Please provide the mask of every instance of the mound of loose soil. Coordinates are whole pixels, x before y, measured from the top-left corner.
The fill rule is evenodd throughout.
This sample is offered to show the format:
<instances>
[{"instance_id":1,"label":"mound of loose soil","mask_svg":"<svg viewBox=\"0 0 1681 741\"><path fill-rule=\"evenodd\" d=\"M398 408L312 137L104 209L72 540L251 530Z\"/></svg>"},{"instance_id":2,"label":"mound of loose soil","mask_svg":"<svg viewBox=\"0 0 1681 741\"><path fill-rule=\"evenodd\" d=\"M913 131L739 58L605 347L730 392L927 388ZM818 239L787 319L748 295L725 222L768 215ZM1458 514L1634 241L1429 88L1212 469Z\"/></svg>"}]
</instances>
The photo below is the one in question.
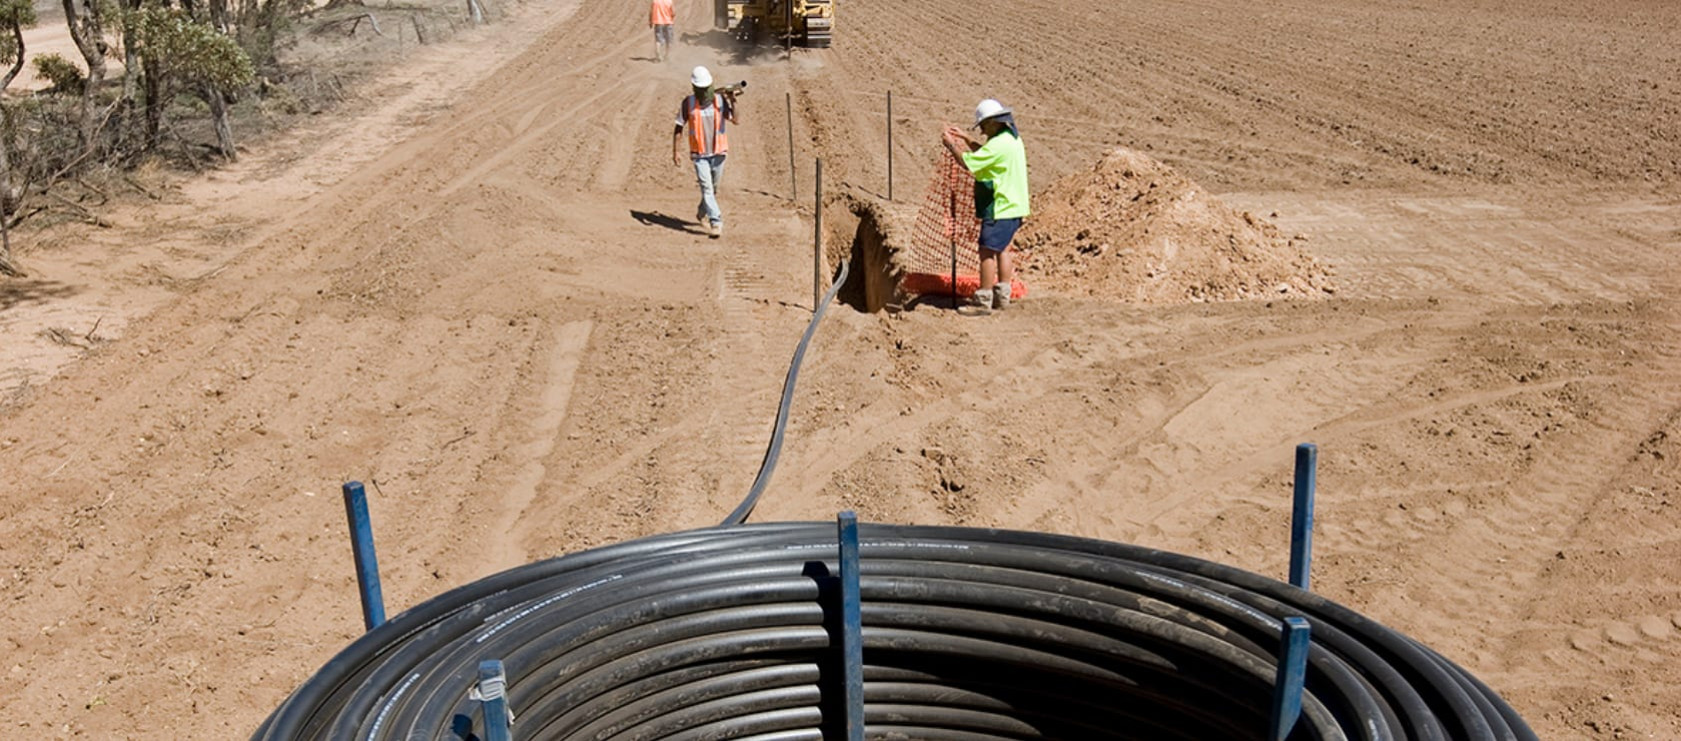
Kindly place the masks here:
<instances>
[{"instance_id":1,"label":"mound of loose soil","mask_svg":"<svg viewBox=\"0 0 1681 741\"><path fill-rule=\"evenodd\" d=\"M1319 297L1333 292L1330 270L1300 248L1305 237L1287 237L1266 220L1230 208L1163 163L1137 151L1121 148L1109 153L1090 170L1067 177L1034 197L1034 211L1014 243L1027 253L1022 263L1027 282L1057 293L1110 297L1140 303L1173 303L1275 297Z\"/></svg>"}]
</instances>

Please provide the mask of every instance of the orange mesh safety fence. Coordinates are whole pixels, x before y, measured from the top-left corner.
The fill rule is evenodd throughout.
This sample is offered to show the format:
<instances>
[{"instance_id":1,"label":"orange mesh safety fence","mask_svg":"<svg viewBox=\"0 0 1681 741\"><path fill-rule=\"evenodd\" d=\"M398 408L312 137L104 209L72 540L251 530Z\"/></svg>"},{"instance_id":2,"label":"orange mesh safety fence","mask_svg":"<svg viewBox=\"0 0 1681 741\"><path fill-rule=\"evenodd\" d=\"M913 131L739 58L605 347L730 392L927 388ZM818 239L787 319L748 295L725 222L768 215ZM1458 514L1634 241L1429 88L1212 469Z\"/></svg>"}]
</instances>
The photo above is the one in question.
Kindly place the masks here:
<instances>
[{"instance_id":1,"label":"orange mesh safety fence","mask_svg":"<svg viewBox=\"0 0 1681 741\"><path fill-rule=\"evenodd\" d=\"M974 180L964 165L948 150L941 148L939 159L914 223L908 248L901 256L905 272L900 288L907 294L951 295L953 291L953 275L955 271L956 295L965 296L975 293L979 285L979 259L977 251L980 227L974 204ZM1026 292L1019 280L1012 285L1012 293L1019 297Z\"/></svg>"},{"instance_id":2,"label":"orange mesh safety fence","mask_svg":"<svg viewBox=\"0 0 1681 741\"><path fill-rule=\"evenodd\" d=\"M974 181L962 163L949 151L941 148L939 159L913 226L910 250L905 263L907 272L950 276L954 251L957 259L957 273L961 275L978 273L979 264L975 249L979 236L980 222L975 213L973 194Z\"/></svg>"}]
</instances>

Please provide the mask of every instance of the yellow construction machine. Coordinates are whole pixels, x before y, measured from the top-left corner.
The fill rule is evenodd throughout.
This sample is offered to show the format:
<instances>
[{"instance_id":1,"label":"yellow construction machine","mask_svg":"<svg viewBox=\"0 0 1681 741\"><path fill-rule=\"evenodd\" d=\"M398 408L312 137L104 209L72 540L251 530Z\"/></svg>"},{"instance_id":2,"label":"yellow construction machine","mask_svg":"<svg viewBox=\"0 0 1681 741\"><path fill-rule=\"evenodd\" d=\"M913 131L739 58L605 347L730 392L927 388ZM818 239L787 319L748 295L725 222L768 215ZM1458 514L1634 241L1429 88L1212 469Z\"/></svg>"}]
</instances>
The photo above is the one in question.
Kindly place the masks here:
<instances>
[{"instance_id":1,"label":"yellow construction machine","mask_svg":"<svg viewBox=\"0 0 1681 741\"><path fill-rule=\"evenodd\" d=\"M831 41L835 13L834 0L715 0L716 24L718 28L727 30L739 39L749 43L757 43L769 38L779 41L788 40L809 47L828 47Z\"/></svg>"}]
</instances>

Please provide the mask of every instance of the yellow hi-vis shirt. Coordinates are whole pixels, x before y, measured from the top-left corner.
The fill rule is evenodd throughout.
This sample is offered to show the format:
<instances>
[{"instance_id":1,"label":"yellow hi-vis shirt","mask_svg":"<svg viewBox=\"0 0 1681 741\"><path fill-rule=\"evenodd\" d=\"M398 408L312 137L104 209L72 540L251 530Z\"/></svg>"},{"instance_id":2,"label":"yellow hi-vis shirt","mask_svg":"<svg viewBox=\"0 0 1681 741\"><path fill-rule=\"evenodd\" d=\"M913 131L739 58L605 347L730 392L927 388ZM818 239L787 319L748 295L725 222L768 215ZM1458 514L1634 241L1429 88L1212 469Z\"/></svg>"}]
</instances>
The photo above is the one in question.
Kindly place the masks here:
<instances>
[{"instance_id":1,"label":"yellow hi-vis shirt","mask_svg":"<svg viewBox=\"0 0 1681 741\"><path fill-rule=\"evenodd\" d=\"M978 150L961 155L963 162L976 179L976 213L980 219L999 219L1022 218L1030 214L1028 173L1025 149L1018 135L1012 130L1007 129L992 137Z\"/></svg>"}]
</instances>

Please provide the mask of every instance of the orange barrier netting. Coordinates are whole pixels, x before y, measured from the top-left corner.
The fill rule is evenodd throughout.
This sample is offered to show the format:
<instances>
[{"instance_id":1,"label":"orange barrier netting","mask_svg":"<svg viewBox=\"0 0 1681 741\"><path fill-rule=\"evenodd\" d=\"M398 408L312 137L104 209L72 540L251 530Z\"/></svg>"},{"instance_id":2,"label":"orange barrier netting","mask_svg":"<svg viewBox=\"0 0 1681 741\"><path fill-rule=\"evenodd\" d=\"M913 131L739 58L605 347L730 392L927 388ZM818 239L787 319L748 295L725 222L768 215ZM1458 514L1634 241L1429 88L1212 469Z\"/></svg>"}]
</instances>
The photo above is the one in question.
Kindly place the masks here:
<instances>
[{"instance_id":1,"label":"orange barrier netting","mask_svg":"<svg viewBox=\"0 0 1681 741\"><path fill-rule=\"evenodd\" d=\"M980 223L974 212L974 180L961 162L949 151L941 148L940 158L913 226L909 247L901 257L906 273L900 285L905 294L953 295L953 255L956 261L956 296L972 295L979 287L979 260L977 252ZM1026 294L1026 287L1018 280L1012 283L1012 295L1018 299Z\"/></svg>"}]
</instances>

